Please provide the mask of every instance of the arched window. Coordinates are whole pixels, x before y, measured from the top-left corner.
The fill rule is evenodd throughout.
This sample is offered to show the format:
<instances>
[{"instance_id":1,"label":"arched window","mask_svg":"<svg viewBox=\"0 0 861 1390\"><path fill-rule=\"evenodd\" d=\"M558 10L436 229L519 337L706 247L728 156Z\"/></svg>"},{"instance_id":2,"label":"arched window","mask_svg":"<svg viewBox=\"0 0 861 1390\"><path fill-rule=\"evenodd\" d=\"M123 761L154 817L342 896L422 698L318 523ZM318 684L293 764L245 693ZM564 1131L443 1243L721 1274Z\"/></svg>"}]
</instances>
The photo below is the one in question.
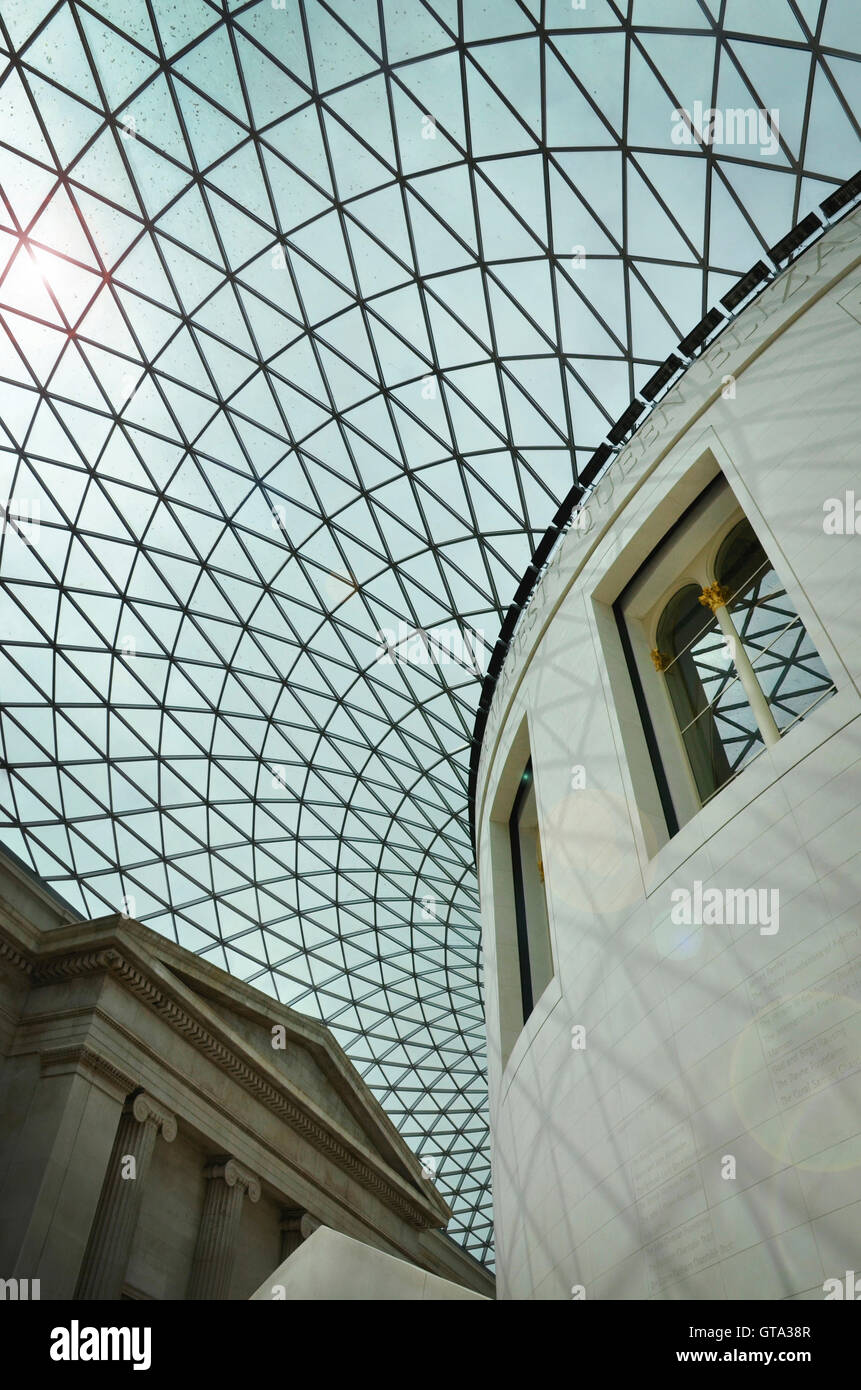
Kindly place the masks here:
<instances>
[{"instance_id":1,"label":"arched window","mask_svg":"<svg viewBox=\"0 0 861 1390\"><path fill-rule=\"evenodd\" d=\"M714 582L701 587L696 583L685 584L666 604L657 627L657 646L652 655L657 670L663 673L700 799L705 802L764 746L776 743L784 732L836 689L774 568L745 518L731 529L718 548L714 563Z\"/></svg>"}]
</instances>

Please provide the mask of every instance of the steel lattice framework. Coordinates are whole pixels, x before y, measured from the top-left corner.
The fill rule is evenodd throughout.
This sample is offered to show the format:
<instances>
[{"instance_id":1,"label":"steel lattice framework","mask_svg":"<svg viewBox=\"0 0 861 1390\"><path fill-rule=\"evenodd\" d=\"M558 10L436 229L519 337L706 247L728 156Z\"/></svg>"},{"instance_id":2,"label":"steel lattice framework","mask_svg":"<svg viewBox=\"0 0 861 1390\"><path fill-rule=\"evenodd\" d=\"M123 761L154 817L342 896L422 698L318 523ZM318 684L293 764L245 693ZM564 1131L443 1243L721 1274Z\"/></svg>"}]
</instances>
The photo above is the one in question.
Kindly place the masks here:
<instances>
[{"instance_id":1,"label":"steel lattice framework","mask_svg":"<svg viewBox=\"0 0 861 1390\"><path fill-rule=\"evenodd\" d=\"M209 0L5 0L0 11L0 492L9 512L0 539L1 839L87 916L124 909L288 1004L325 1019L415 1149L431 1160L456 1214L451 1233L483 1260L491 1245L477 894L467 815L469 749L484 654L547 522L617 415L680 337L758 256L858 167L861 11L855 0ZM741 145L696 128L687 142L671 112L702 108L776 110L778 134Z\"/></svg>"}]
</instances>

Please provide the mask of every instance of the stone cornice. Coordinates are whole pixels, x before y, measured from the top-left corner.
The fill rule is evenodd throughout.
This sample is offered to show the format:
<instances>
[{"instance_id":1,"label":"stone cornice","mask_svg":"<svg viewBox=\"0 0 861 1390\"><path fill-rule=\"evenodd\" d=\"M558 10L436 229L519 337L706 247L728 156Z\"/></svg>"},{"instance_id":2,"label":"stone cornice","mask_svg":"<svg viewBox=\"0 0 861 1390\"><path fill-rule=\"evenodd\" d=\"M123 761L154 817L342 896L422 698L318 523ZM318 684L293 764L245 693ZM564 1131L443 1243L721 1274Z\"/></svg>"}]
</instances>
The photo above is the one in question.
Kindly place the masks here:
<instances>
[{"instance_id":1,"label":"stone cornice","mask_svg":"<svg viewBox=\"0 0 861 1390\"><path fill-rule=\"evenodd\" d=\"M0 926L0 957L9 961L12 966L28 975L32 974L33 962L30 953L22 951L4 931Z\"/></svg>"},{"instance_id":2,"label":"stone cornice","mask_svg":"<svg viewBox=\"0 0 861 1390\"><path fill-rule=\"evenodd\" d=\"M126 1096L134 1089L134 1082L132 1078L89 1046L85 1045L65 1046L41 1050L39 1056L40 1070L44 1075L58 1074L71 1070L85 1070L97 1077L107 1080L121 1095Z\"/></svg>"},{"instance_id":3,"label":"stone cornice","mask_svg":"<svg viewBox=\"0 0 861 1390\"><path fill-rule=\"evenodd\" d=\"M248 1093L302 1136L413 1227L434 1229L445 1225L450 1214L446 1204L432 1188L425 1199L418 1189L414 1196L394 1173L389 1176L345 1136L339 1136L312 1108L297 1097L289 1095L282 1077L272 1078L223 1040L167 992L167 988L116 938L100 947L47 953L33 961L32 978L35 986L106 973L135 995Z\"/></svg>"},{"instance_id":4,"label":"stone cornice","mask_svg":"<svg viewBox=\"0 0 861 1390\"><path fill-rule=\"evenodd\" d=\"M227 1002L231 1010L269 1032L275 1022L285 1028L287 1040L309 1053L364 1131L368 1130L390 1164L408 1181L421 1181L421 1165L406 1145L382 1106L352 1066L326 1026L318 1020L261 995L259 991L197 955L193 955L138 922L131 921L124 924L125 930L142 944L145 950L154 954L165 967L197 996L217 1003Z\"/></svg>"},{"instance_id":5,"label":"stone cornice","mask_svg":"<svg viewBox=\"0 0 861 1390\"><path fill-rule=\"evenodd\" d=\"M226 1003L232 1011L269 1032L274 1022L284 1027L288 1041L305 1051L313 1058L363 1131L369 1134L374 1151L408 1184L426 1185L419 1161L407 1146L378 1100L350 1063L328 1028L320 1021L261 995L259 991L227 973L206 959L185 950L169 939L136 921L124 918L108 917L87 925L89 930L95 927L117 928L147 956L154 956L181 984L191 990L195 997L213 1003L215 1008Z\"/></svg>"},{"instance_id":6,"label":"stone cornice","mask_svg":"<svg viewBox=\"0 0 861 1390\"><path fill-rule=\"evenodd\" d=\"M310 1054L356 1120L382 1154L384 1161L409 1183L424 1185L420 1162L405 1143L381 1104L353 1067L325 1024L266 996L204 958L181 947L168 938L137 921L116 913L52 933L52 939L58 946L62 942L69 952L98 931L106 941L112 932L133 943L135 952L158 961L180 984L188 988L196 998L213 1003L216 1009L226 1004L230 1010L269 1032L274 1022L285 1029L287 1040Z\"/></svg>"}]
</instances>

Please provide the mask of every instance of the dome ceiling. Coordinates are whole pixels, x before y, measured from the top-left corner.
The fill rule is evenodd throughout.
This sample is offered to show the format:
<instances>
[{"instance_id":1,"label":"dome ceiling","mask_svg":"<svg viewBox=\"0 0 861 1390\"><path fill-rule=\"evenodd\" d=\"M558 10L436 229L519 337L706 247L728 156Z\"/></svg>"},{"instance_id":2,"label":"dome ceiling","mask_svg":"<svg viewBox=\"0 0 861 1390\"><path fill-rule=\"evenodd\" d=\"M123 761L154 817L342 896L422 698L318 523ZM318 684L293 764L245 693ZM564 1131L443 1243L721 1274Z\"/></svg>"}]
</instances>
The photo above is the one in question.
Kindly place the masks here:
<instances>
[{"instance_id":1,"label":"dome ceiling","mask_svg":"<svg viewBox=\"0 0 861 1390\"><path fill-rule=\"evenodd\" d=\"M840 0L328 0L4 0L0 28L0 498L10 500L0 540L0 839L89 917L123 909L254 985L327 1023L455 1207L451 1233L481 1260L490 1258L491 1230L477 890L467 815L469 748L483 668L512 595L558 503L632 395L695 322L764 251L859 166L861 6ZM726 112L754 112L743 144Z\"/></svg>"}]
</instances>

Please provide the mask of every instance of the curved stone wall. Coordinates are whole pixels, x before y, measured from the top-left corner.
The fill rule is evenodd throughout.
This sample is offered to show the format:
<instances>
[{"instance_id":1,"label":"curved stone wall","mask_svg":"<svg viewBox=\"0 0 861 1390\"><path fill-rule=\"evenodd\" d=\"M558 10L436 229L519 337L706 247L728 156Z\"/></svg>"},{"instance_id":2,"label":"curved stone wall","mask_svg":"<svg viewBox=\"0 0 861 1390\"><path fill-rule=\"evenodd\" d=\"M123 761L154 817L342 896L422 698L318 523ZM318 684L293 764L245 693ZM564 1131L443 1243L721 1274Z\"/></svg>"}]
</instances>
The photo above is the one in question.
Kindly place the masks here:
<instances>
[{"instance_id":1,"label":"curved stone wall","mask_svg":"<svg viewBox=\"0 0 861 1390\"><path fill-rule=\"evenodd\" d=\"M861 538L859 454L861 349L861 213L835 226L755 301L690 368L616 459L588 502L589 518L567 532L519 624L489 711L476 787L476 820L485 953L493 1173L499 1296L513 1298L823 1298L825 1281L856 1267L861 1241L861 626L858 609ZM761 755L674 834L667 830L613 604L656 546L718 471L728 480L837 686L836 694ZM506 819L520 771L532 754L555 976L521 1028ZM750 925L677 925L672 893L764 887L779 891L779 929L767 934Z\"/></svg>"}]
</instances>

